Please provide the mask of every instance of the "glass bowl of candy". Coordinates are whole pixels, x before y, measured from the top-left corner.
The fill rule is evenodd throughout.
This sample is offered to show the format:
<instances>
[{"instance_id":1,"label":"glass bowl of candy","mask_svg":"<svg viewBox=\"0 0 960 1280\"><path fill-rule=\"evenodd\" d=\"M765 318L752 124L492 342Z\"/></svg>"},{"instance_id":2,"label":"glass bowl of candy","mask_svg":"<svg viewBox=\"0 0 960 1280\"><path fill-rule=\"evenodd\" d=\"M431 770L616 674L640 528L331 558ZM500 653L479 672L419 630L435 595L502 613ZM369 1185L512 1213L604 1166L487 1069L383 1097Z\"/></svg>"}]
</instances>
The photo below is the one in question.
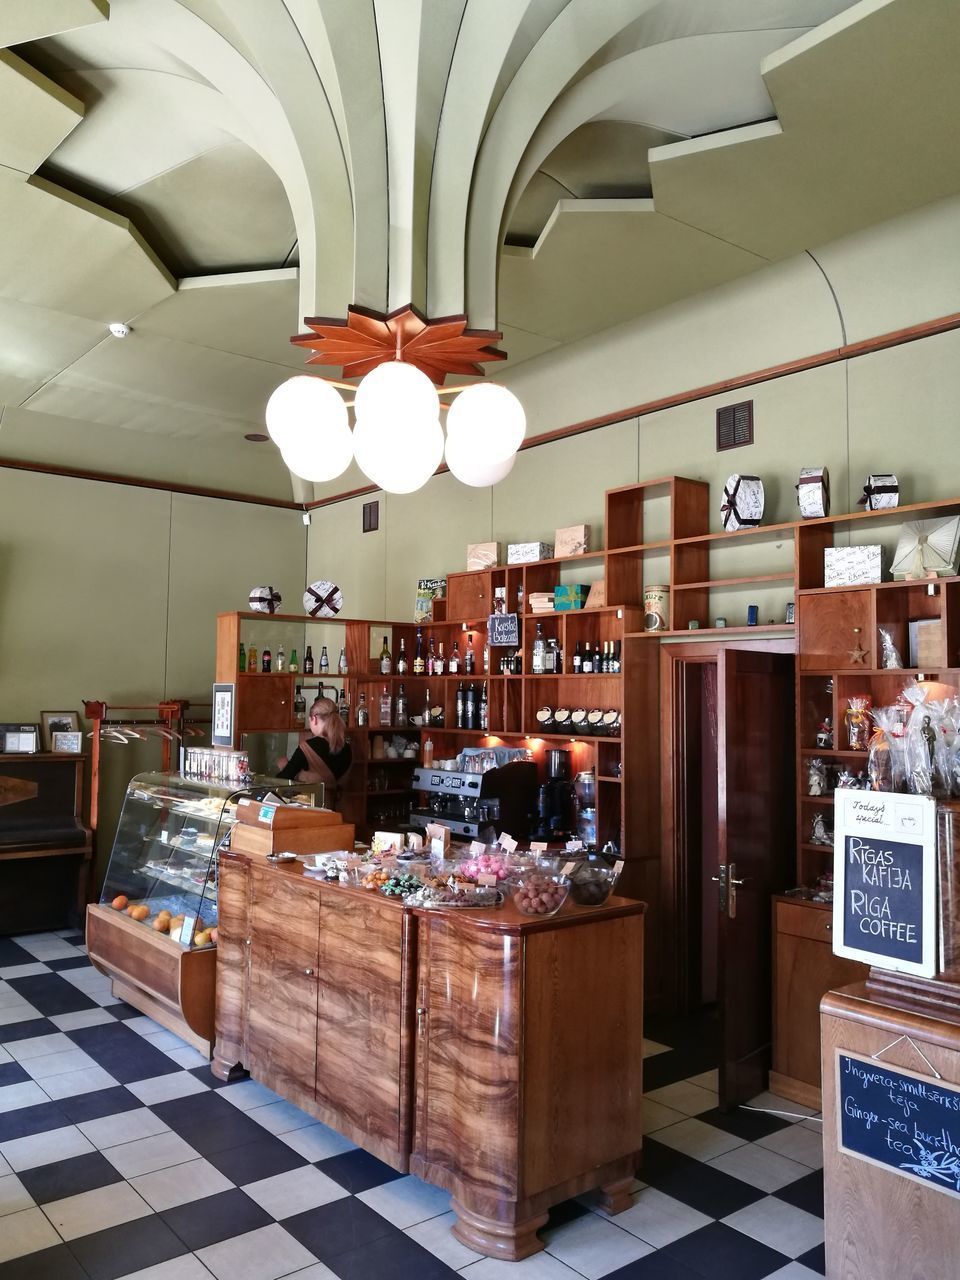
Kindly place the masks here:
<instances>
[{"instance_id":1,"label":"glass bowl of candy","mask_svg":"<svg viewBox=\"0 0 960 1280\"><path fill-rule=\"evenodd\" d=\"M612 893L619 874L612 868L595 863L584 863L572 872L570 892L574 902L584 906L598 906L605 902Z\"/></svg>"},{"instance_id":2,"label":"glass bowl of candy","mask_svg":"<svg viewBox=\"0 0 960 1280\"><path fill-rule=\"evenodd\" d=\"M509 878L511 871L509 856L498 849L477 854L460 862L458 869L462 875L472 880L479 882L481 876L488 877L492 876L497 882Z\"/></svg>"},{"instance_id":3,"label":"glass bowl of candy","mask_svg":"<svg viewBox=\"0 0 960 1280\"><path fill-rule=\"evenodd\" d=\"M558 912L565 902L570 890L570 879L562 874L548 872L540 868L535 868L521 875L512 894L512 902L522 914L540 918L552 916Z\"/></svg>"},{"instance_id":4,"label":"glass bowl of candy","mask_svg":"<svg viewBox=\"0 0 960 1280\"><path fill-rule=\"evenodd\" d=\"M421 888L422 882L418 876L405 871L396 871L391 874L379 886L379 890L384 896L402 898L409 894L413 894Z\"/></svg>"}]
</instances>

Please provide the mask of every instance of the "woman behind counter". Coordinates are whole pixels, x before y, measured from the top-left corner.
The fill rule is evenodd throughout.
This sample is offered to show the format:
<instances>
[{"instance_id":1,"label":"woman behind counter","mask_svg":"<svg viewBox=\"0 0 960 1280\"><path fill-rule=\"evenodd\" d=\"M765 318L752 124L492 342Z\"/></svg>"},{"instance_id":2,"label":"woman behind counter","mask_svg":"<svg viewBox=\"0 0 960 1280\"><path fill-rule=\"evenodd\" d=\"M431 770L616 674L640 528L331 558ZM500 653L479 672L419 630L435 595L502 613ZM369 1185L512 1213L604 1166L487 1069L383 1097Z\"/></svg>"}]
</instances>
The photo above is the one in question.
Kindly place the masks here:
<instances>
[{"instance_id":1,"label":"woman behind counter","mask_svg":"<svg viewBox=\"0 0 960 1280\"><path fill-rule=\"evenodd\" d=\"M322 782L328 787L335 787L346 775L352 763L352 750L346 739L346 728L333 700L320 696L311 705L308 720L310 734L302 734L297 748L289 759L281 758L277 777L306 782Z\"/></svg>"}]
</instances>

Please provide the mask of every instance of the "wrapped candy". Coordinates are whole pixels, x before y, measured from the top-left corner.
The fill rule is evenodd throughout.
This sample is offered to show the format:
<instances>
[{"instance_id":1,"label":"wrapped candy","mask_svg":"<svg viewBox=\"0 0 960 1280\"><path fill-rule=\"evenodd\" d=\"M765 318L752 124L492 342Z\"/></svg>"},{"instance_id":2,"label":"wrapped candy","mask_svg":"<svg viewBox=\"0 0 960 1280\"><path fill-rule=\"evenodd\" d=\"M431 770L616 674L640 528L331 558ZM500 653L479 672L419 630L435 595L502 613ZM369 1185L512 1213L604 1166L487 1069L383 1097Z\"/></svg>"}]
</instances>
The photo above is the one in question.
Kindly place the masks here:
<instances>
[{"instance_id":1,"label":"wrapped candy","mask_svg":"<svg viewBox=\"0 0 960 1280\"><path fill-rule=\"evenodd\" d=\"M871 787L874 791L897 792L904 790L904 742L898 708L894 707L873 709L874 728L868 749L867 773Z\"/></svg>"},{"instance_id":2,"label":"wrapped candy","mask_svg":"<svg viewBox=\"0 0 960 1280\"><path fill-rule=\"evenodd\" d=\"M848 707L845 714L845 718L848 741L848 749L852 751L867 751L871 731L870 718L871 699L867 694L848 697Z\"/></svg>"}]
</instances>

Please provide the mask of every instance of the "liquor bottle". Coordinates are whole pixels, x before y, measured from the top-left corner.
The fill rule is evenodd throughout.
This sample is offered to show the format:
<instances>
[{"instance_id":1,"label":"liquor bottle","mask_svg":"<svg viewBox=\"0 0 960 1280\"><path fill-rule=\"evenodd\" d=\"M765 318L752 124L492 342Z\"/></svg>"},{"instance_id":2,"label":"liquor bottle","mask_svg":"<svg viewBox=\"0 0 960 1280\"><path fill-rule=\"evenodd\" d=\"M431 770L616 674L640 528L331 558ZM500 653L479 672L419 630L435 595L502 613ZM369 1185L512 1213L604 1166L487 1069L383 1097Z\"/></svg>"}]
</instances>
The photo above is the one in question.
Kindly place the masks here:
<instances>
[{"instance_id":1,"label":"liquor bottle","mask_svg":"<svg viewBox=\"0 0 960 1280\"><path fill-rule=\"evenodd\" d=\"M276 659L276 670L279 674L285 670L286 662L286 657L284 647L282 643L280 643L277 648Z\"/></svg>"},{"instance_id":2,"label":"liquor bottle","mask_svg":"<svg viewBox=\"0 0 960 1280\"><path fill-rule=\"evenodd\" d=\"M581 670L582 674L592 674L594 669L593 664L593 655L591 651L590 641L586 641L582 661Z\"/></svg>"},{"instance_id":3,"label":"liquor bottle","mask_svg":"<svg viewBox=\"0 0 960 1280\"><path fill-rule=\"evenodd\" d=\"M387 636L384 634L382 648L380 652L380 673L384 675L391 675L392 667L392 659L387 640Z\"/></svg>"},{"instance_id":4,"label":"liquor bottle","mask_svg":"<svg viewBox=\"0 0 960 1280\"><path fill-rule=\"evenodd\" d=\"M422 628L417 626L416 633L416 643L413 667L413 674L422 676L425 672L425 663L422 650Z\"/></svg>"},{"instance_id":5,"label":"liquor bottle","mask_svg":"<svg viewBox=\"0 0 960 1280\"><path fill-rule=\"evenodd\" d=\"M397 675L405 675L407 672L407 659L405 649L405 641L402 636L399 643L399 651L396 665Z\"/></svg>"},{"instance_id":6,"label":"liquor bottle","mask_svg":"<svg viewBox=\"0 0 960 1280\"><path fill-rule=\"evenodd\" d=\"M572 661L572 670L573 674L582 674L582 659L580 642L578 640L575 645Z\"/></svg>"},{"instance_id":7,"label":"liquor bottle","mask_svg":"<svg viewBox=\"0 0 960 1280\"><path fill-rule=\"evenodd\" d=\"M472 634L468 634L468 638L464 660L464 672L468 675L475 675L475 670L476 660Z\"/></svg>"},{"instance_id":8,"label":"liquor bottle","mask_svg":"<svg viewBox=\"0 0 960 1280\"><path fill-rule=\"evenodd\" d=\"M338 662L338 673L345 676L348 672L348 666L345 649L342 645Z\"/></svg>"},{"instance_id":9,"label":"liquor bottle","mask_svg":"<svg viewBox=\"0 0 960 1280\"><path fill-rule=\"evenodd\" d=\"M542 631L542 624L537 621L536 628L536 634L533 645L532 656L532 674L536 675L544 673L545 660L545 652L546 646Z\"/></svg>"},{"instance_id":10,"label":"liquor bottle","mask_svg":"<svg viewBox=\"0 0 960 1280\"><path fill-rule=\"evenodd\" d=\"M360 692L359 697L356 714L356 721L357 727L366 727L368 724L368 709L366 703L365 692Z\"/></svg>"},{"instance_id":11,"label":"liquor bottle","mask_svg":"<svg viewBox=\"0 0 960 1280\"><path fill-rule=\"evenodd\" d=\"M476 693L473 685L468 685L465 692L464 703L464 728L471 730L475 730L478 726Z\"/></svg>"},{"instance_id":12,"label":"liquor bottle","mask_svg":"<svg viewBox=\"0 0 960 1280\"><path fill-rule=\"evenodd\" d=\"M389 726L392 721L392 699L389 686L385 684L382 690L379 701L379 720L381 726Z\"/></svg>"},{"instance_id":13,"label":"liquor bottle","mask_svg":"<svg viewBox=\"0 0 960 1280\"><path fill-rule=\"evenodd\" d=\"M448 671L450 675L458 675L460 672L460 656L458 643L455 639L453 646L448 665Z\"/></svg>"},{"instance_id":14,"label":"liquor bottle","mask_svg":"<svg viewBox=\"0 0 960 1280\"><path fill-rule=\"evenodd\" d=\"M614 653L614 664L613 671L618 674L622 671L621 658L621 643L619 640L615 642Z\"/></svg>"},{"instance_id":15,"label":"liquor bottle","mask_svg":"<svg viewBox=\"0 0 960 1280\"><path fill-rule=\"evenodd\" d=\"M258 652L256 647L251 644L247 654L247 668L248 672L256 673L258 670Z\"/></svg>"},{"instance_id":16,"label":"liquor bottle","mask_svg":"<svg viewBox=\"0 0 960 1280\"><path fill-rule=\"evenodd\" d=\"M444 654L443 641L438 642L438 651L434 661L434 674L437 676L442 676L445 670L446 662Z\"/></svg>"},{"instance_id":17,"label":"liquor bottle","mask_svg":"<svg viewBox=\"0 0 960 1280\"><path fill-rule=\"evenodd\" d=\"M435 654L434 639L432 635L428 638L428 650L426 662L426 674L432 677L435 673Z\"/></svg>"},{"instance_id":18,"label":"liquor bottle","mask_svg":"<svg viewBox=\"0 0 960 1280\"><path fill-rule=\"evenodd\" d=\"M304 722L306 718L306 701L299 685L296 688L294 703L294 717L299 722Z\"/></svg>"},{"instance_id":19,"label":"liquor bottle","mask_svg":"<svg viewBox=\"0 0 960 1280\"><path fill-rule=\"evenodd\" d=\"M408 718L407 713L407 700L405 692L404 684L400 682L396 699L396 718L395 722L398 727L406 727Z\"/></svg>"},{"instance_id":20,"label":"liquor bottle","mask_svg":"<svg viewBox=\"0 0 960 1280\"><path fill-rule=\"evenodd\" d=\"M459 682L456 694L455 711L455 720L457 728L462 729L466 727L465 720L466 709L465 692L463 682Z\"/></svg>"},{"instance_id":21,"label":"liquor bottle","mask_svg":"<svg viewBox=\"0 0 960 1280\"><path fill-rule=\"evenodd\" d=\"M483 648L482 665L483 674L488 674L490 669L490 648L489 644L486 640Z\"/></svg>"},{"instance_id":22,"label":"liquor bottle","mask_svg":"<svg viewBox=\"0 0 960 1280\"><path fill-rule=\"evenodd\" d=\"M271 673L272 667L272 657L270 649L266 647L262 650L261 665L261 669L263 673Z\"/></svg>"},{"instance_id":23,"label":"liquor bottle","mask_svg":"<svg viewBox=\"0 0 960 1280\"><path fill-rule=\"evenodd\" d=\"M322 647L319 663L319 671L321 674L325 674L329 672L329 660L327 650L325 643Z\"/></svg>"},{"instance_id":24,"label":"liquor bottle","mask_svg":"<svg viewBox=\"0 0 960 1280\"><path fill-rule=\"evenodd\" d=\"M426 687L425 692L425 704L423 716L424 725L429 725L432 721L432 714L431 701L429 687Z\"/></svg>"},{"instance_id":25,"label":"liquor bottle","mask_svg":"<svg viewBox=\"0 0 960 1280\"><path fill-rule=\"evenodd\" d=\"M489 732L489 707L487 687L487 682L483 682L479 706L479 729L484 732Z\"/></svg>"},{"instance_id":26,"label":"liquor bottle","mask_svg":"<svg viewBox=\"0 0 960 1280\"><path fill-rule=\"evenodd\" d=\"M241 641L239 645L239 651L238 668L240 673L246 673L246 654L243 642Z\"/></svg>"},{"instance_id":27,"label":"liquor bottle","mask_svg":"<svg viewBox=\"0 0 960 1280\"><path fill-rule=\"evenodd\" d=\"M307 645L304 659L303 668L304 674L314 674L314 660L312 654L312 649L310 645Z\"/></svg>"},{"instance_id":28,"label":"liquor bottle","mask_svg":"<svg viewBox=\"0 0 960 1280\"><path fill-rule=\"evenodd\" d=\"M299 670L299 666L296 649L294 647L291 651L288 667L289 671L296 674Z\"/></svg>"}]
</instances>

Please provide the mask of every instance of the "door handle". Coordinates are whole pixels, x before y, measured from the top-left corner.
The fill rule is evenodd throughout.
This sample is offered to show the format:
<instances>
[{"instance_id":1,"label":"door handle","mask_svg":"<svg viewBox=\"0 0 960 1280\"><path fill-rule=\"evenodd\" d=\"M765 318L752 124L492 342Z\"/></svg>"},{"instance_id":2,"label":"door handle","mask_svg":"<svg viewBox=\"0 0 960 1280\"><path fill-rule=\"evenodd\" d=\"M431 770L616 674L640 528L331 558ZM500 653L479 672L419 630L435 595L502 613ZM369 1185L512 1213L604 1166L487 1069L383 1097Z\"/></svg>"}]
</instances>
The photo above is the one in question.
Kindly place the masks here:
<instances>
[{"instance_id":1,"label":"door handle","mask_svg":"<svg viewBox=\"0 0 960 1280\"><path fill-rule=\"evenodd\" d=\"M711 877L711 880L719 885L719 891L718 896L720 913L733 920L736 916L736 907L737 903L736 890L748 882L747 878L736 878L736 863L718 865L718 874Z\"/></svg>"}]
</instances>

